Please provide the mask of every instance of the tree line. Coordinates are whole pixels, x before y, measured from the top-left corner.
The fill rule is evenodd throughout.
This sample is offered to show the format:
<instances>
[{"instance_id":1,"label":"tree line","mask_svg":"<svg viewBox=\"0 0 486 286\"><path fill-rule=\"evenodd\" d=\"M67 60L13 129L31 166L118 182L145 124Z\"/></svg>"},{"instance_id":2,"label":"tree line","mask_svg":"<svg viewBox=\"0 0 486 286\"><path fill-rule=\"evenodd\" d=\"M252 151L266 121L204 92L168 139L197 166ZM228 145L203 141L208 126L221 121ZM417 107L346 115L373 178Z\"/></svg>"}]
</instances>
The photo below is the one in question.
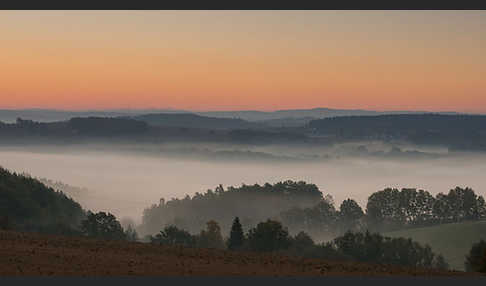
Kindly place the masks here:
<instances>
[{"instance_id":1,"label":"tree line","mask_svg":"<svg viewBox=\"0 0 486 286\"><path fill-rule=\"evenodd\" d=\"M39 122L18 118L15 123L6 123L0 122L0 135L7 141L22 142L29 143L32 139L45 140L58 143L62 141L68 143L83 139L94 139L108 141L114 136L118 140L144 142L160 142L190 140L201 142L220 142L254 144L290 142L302 142L307 139L304 130L285 130L281 129L275 130L263 126L256 128L254 124L234 126L236 128L220 128L219 118L215 122L209 118L205 118L206 123L199 127L188 126L184 116L168 115L170 117L177 116L167 125L163 125L152 122L152 119L144 117L74 117L68 120L51 122Z\"/></svg>"},{"instance_id":2,"label":"tree line","mask_svg":"<svg viewBox=\"0 0 486 286\"><path fill-rule=\"evenodd\" d=\"M435 196L426 191L409 188L398 189L390 188L375 192L369 196L365 210L353 199L346 199L336 208L331 195L324 195L316 186L302 181L296 182L290 180L274 184L254 185L243 185L239 187L229 187L225 190L220 184L214 191L210 190L204 193L196 193L192 198L188 195L182 199L175 198L168 201L161 199L159 205L155 204L144 210L140 232L146 234L154 233L163 225L173 225L196 233L207 221L216 220L220 222L223 231L229 231L232 219L236 216L240 218L243 226L248 228L269 218L280 221L287 226L291 233L305 232L316 238L328 240L344 233L348 230L357 231L369 230L379 232L391 231L411 227L427 226L436 224L481 219L486 218L486 204L484 198L469 188L456 187L446 194L440 193Z\"/></svg>"},{"instance_id":3,"label":"tree line","mask_svg":"<svg viewBox=\"0 0 486 286\"><path fill-rule=\"evenodd\" d=\"M484 198L476 194L470 187L463 188L457 187L450 190L447 194L439 193L434 197L427 191L410 188L404 188L400 190L393 188L388 188L371 194L368 199L365 211L352 199L344 200L337 211L331 200L322 200L312 207L308 208L295 207L280 214L281 220L295 230L304 230L316 237L326 237L339 235L348 230L362 230L367 229L379 232L384 232L413 227L421 227L447 223L482 219L486 218L486 204Z\"/></svg>"},{"instance_id":4,"label":"tree line","mask_svg":"<svg viewBox=\"0 0 486 286\"><path fill-rule=\"evenodd\" d=\"M307 258L322 258L337 261L355 261L379 264L387 264L414 267L448 269L448 264L442 256L434 253L428 245L423 246L409 239L385 237L377 233L363 232L353 232L349 231L327 243L316 243L306 232L300 232L294 236L290 235L287 229L278 221L268 219L249 229L247 233L244 232L238 217L235 217L228 238L223 238L220 227L216 221L207 221L207 227L198 234L191 234L187 231L172 225L167 226L156 235L149 235L147 240L152 244L163 245L178 245L186 247L194 247L224 249L235 251L268 252Z\"/></svg>"}]
</instances>

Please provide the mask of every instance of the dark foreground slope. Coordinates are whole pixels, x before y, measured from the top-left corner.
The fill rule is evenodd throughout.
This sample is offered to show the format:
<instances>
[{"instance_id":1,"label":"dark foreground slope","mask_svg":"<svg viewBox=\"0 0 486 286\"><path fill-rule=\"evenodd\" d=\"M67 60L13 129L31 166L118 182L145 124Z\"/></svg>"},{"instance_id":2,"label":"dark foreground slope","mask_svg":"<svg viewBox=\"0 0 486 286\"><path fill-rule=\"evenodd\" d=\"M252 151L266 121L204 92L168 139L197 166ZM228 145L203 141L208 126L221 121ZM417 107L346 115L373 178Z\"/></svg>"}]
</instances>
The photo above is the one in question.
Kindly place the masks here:
<instances>
[{"instance_id":1,"label":"dark foreground slope","mask_svg":"<svg viewBox=\"0 0 486 286\"><path fill-rule=\"evenodd\" d=\"M19 230L42 231L67 231L72 228L74 230L85 217L85 212L79 204L61 192L55 190L46 186L37 180L28 176L9 171L0 166L0 229L6 228Z\"/></svg>"},{"instance_id":2,"label":"dark foreground slope","mask_svg":"<svg viewBox=\"0 0 486 286\"><path fill-rule=\"evenodd\" d=\"M201 275L205 276L226 275L274 275L287 276L316 275L374 275L469 276L479 274L460 272L426 270L348 262L344 263L313 259L301 259L267 254L239 253L207 249L198 249L158 246L140 243L92 240L84 238L41 235L39 234L0 231L0 276L11 276L20 275L35 276L55 275L94 276L147 275Z\"/></svg>"}]
</instances>

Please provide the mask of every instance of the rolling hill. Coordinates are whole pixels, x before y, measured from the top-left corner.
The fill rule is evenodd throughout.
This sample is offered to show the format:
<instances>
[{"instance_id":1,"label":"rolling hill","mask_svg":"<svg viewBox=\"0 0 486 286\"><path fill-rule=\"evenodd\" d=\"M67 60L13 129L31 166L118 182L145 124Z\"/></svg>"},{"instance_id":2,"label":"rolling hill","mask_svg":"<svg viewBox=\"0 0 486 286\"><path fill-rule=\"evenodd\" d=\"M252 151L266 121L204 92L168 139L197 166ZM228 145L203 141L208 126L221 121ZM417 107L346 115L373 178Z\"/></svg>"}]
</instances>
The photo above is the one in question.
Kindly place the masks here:
<instances>
[{"instance_id":1,"label":"rolling hill","mask_svg":"<svg viewBox=\"0 0 486 286\"><path fill-rule=\"evenodd\" d=\"M310 121L307 126L312 133L319 136L330 136L344 140L403 140L412 143L426 145L446 146L453 150L469 150L473 151L486 150L486 115L454 115L432 114L402 114L400 115L356 116L349 116L337 117L314 120Z\"/></svg>"}]
</instances>

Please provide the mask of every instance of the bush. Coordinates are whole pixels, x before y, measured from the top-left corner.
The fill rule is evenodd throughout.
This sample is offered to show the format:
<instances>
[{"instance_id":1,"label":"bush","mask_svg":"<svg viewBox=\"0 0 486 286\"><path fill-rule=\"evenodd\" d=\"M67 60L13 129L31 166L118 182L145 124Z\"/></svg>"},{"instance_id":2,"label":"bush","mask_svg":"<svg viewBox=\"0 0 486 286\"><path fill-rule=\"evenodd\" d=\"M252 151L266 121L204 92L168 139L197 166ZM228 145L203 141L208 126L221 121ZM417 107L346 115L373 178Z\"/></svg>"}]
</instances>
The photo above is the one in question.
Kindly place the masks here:
<instances>
[{"instance_id":1,"label":"bush","mask_svg":"<svg viewBox=\"0 0 486 286\"><path fill-rule=\"evenodd\" d=\"M285 250L289 248L291 244L291 240L288 232L286 228L285 230L280 222L268 219L266 222L262 222L258 224L255 228L250 229L248 236L248 246L250 250L254 251L267 252L271 252L276 251Z\"/></svg>"},{"instance_id":2,"label":"bush","mask_svg":"<svg viewBox=\"0 0 486 286\"><path fill-rule=\"evenodd\" d=\"M225 249L225 246L223 238L221 234L221 230L217 222L213 220L212 220L207 223L207 230L202 230L200 234L197 238L197 241L198 247L207 248Z\"/></svg>"},{"instance_id":3,"label":"bush","mask_svg":"<svg viewBox=\"0 0 486 286\"><path fill-rule=\"evenodd\" d=\"M126 236L121 225L118 221L115 216L110 213L101 212L95 213L89 212L86 220L82 221L81 226L81 230L82 234L89 237L105 239L112 240L125 240Z\"/></svg>"},{"instance_id":4,"label":"bush","mask_svg":"<svg viewBox=\"0 0 486 286\"><path fill-rule=\"evenodd\" d=\"M466 257L465 265L466 271L470 271L486 273L486 241L485 241L481 239L480 241L474 244L473 245L470 250L468 255Z\"/></svg>"},{"instance_id":5,"label":"bush","mask_svg":"<svg viewBox=\"0 0 486 286\"><path fill-rule=\"evenodd\" d=\"M173 225L165 227L158 235L157 233L154 237L150 236L151 243L163 245L179 245L189 247L196 247L196 237L192 235L188 232L184 230L180 229Z\"/></svg>"},{"instance_id":6,"label":"bush","mask_svg":"<svg viewBox=\"0 0 486 286\"><path fill-rule=\"evenodd\" d=\"M125 231L124 231L126 239L126 240L131 241L138 241L139 239L138 235L136 231L132 226L133 225L129 224L128 225Z\"/></svg>"}]
</instances>

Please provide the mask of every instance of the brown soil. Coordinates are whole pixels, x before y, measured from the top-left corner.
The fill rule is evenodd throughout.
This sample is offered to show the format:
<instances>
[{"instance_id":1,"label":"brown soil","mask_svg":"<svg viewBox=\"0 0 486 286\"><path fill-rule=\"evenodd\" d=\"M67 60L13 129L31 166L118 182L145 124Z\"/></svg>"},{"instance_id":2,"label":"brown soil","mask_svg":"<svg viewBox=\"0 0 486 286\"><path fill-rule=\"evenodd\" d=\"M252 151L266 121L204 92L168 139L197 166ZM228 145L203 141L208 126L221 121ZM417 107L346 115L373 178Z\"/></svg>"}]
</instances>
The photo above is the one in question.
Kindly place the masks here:
<instances>
[{"instance_id":1,"label":"brown soil","mask_svg":"<svg viewBox=\"0 0 486 286\"><path fill-rule=\"evenodd\" d=\"M316 259L304 259L267 254L249 253L239 253L209 249L194 249L178 247L166 247L140 243L105 241L95 240L84 238L75 238L27 233L0 231L0 276L22 275L33 276L45 275L80 276L110 276L143 275L186 276L190 275L203 276L230 275L291 276L320 275L412 275L417 276L444 275L448 276L467 275L478 275L473 273L414 269L392 266L383 266L360 263L352 263L334 262Z\"/></svg>"}]
</instances>

